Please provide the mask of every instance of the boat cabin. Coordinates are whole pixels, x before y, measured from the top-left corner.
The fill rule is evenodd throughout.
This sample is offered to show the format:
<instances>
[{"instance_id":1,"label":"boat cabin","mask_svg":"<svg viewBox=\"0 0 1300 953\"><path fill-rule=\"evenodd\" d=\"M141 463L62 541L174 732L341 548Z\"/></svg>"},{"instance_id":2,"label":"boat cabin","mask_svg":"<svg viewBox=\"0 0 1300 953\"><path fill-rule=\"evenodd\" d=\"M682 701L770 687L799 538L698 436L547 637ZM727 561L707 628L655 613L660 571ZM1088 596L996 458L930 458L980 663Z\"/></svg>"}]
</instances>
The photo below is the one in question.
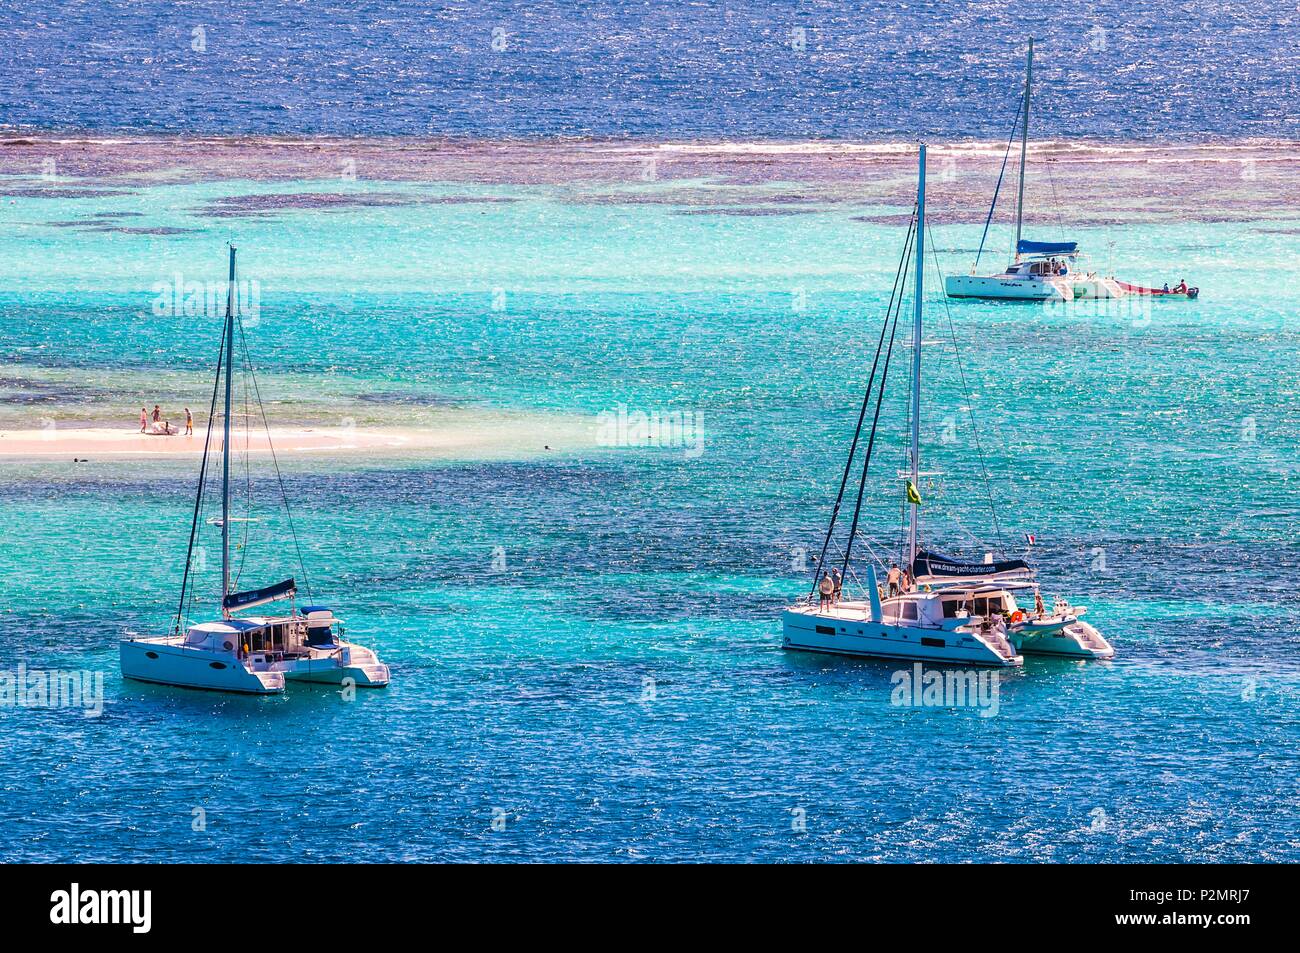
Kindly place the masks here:
<instances>
[{"instance_id":1,"label":"boat cabin","mask_svg":"<svg viewBox=\"0 0 1300 953\"><path fill-rule=\"evenodd\" d=\"M1041 280L1066 276L1070 272L1069 262L1064 259L1031 259L1010 264L1004 273L1006 277Z\"/></svg>"},{"instance_id":2,"label":"boat cabin","mask_svg":"<svg viewBox=\"0 0 1300 953\"><path fill-rule=\"evenodd\" d=\"M943 614L945 618L974 617L985 618L1008 617L1021 610L1013 593L1020 591L1037 591L1036 583L1024 581L976 581L969 583L943 586L937 589L943 604Z\"/></svg>"},{"instance_id":3,"label":"boat cabin","mask_svg":"<svg viewBox=\"0 0 1300 953\"><path fill-rule=\"evenodd\" d=\"M337 647L343 628L327 607L311 606L285 616L267 617L228 618L222 621L196 624L187 630L185 645L217 651L235 652L241 657L248 655L293 656L312 649L327 650Z\"/></svg>"},{"instance_id":4,"label":"boat cabin","mask_svg":"<svg viewBox=\"0 0 1300 953\"><path fill-rule=\"evenodd\" d=\"M938 594L931 592L915 591L886 599L881 604L881 621L885 624L943 628L945 618L954 618L947 614L945 604Z\"/></svg>"}]
</instances>

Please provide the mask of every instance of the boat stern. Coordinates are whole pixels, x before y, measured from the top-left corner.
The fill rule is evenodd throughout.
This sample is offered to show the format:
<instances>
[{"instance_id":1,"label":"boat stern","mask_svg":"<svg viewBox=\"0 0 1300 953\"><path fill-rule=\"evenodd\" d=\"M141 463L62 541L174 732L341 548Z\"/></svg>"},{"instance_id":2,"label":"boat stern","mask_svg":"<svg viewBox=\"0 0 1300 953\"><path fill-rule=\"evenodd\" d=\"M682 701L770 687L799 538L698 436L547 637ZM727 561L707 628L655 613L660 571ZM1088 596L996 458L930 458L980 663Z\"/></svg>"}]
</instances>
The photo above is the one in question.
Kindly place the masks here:
<instances>
[{"instance_id":1,"label":"boat stern","mask_svg":"<svg viewBox=\"0 0 1300 953\"><path fill-rule=\"evenodd\" d=\"M1108 660L1115 657L1115 649L1095 627L1077 618L1073 618L1056 624L1042 624L1035 626L1027 626L1017 632L1015 638L1017 649L1025 655L1050 656L1085 659Z\"/></svg>"}]
</instances>

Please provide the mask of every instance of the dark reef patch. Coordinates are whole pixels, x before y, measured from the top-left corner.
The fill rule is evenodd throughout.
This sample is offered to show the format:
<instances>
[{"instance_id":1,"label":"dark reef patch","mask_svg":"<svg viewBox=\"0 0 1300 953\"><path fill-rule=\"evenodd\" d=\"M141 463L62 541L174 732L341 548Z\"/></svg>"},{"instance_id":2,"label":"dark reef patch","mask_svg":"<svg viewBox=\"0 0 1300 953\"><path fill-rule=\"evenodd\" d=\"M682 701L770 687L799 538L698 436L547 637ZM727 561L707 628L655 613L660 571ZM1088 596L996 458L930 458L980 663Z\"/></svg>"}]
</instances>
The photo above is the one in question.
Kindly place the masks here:
<instances>
[{"instance_id":1,"label":"dark reef patch","mask_svg":"<svg viewBox=\"0 0 1300 953\"><path fill-rule=\"evenodd\" d=\"M198 214L214 217L248 217L271 214L281 211L347 209L374 207L392 207L416 204L419 200L401 192L361 194L331 193L272 193L229 196L214 200L205 207L198 210Z\"/></svg>"}]
</instances>

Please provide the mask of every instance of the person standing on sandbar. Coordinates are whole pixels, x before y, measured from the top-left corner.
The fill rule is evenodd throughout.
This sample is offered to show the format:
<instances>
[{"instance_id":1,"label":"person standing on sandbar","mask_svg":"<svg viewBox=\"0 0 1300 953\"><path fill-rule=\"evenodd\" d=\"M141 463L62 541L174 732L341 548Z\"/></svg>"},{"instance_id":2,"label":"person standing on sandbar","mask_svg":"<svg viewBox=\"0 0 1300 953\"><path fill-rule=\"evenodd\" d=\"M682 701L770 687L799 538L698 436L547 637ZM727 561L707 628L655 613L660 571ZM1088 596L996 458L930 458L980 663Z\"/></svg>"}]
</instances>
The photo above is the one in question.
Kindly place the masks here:
<instances>
[{"instance_id":1,"label":"person standing on sandbar","mask_svg":"<svg viewBox=\"0 0 1300 953\"><path fill-rule=\"evenodd\" d=\"M185 410L185 435L193 435L193 420L192 415L188 407Z\"/></svg>"},{"instance_id":2,"label":"person standing on sandbar","mask_svg":"<svg viewBox=\"0 0 1300 953\"><path fill-rule=\"evenodd\" d=\"M142 407L140 414L140 432L144 434L147 430L148 424L148 413L146 408Z\"/></svg>"}]
</instances>

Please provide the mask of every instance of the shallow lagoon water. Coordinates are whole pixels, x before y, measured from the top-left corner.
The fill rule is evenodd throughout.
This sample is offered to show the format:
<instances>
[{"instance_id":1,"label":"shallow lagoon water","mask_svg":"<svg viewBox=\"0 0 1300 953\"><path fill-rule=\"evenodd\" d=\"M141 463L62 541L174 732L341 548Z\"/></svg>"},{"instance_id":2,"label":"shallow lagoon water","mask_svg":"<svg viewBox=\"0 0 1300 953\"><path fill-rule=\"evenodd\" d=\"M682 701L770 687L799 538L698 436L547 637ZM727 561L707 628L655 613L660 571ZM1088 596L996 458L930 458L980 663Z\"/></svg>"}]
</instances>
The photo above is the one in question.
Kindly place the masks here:
<instances>
[{"instance_id":1,"label":"shallow lagoon water","mask_svg":"<svg viewBox=\"0 0 1300 953\"><path fill-rule=\"evenodd\" d=\"M248 336L271 405L294 420L434 422L439 408L548 411L598 425L602 411L689 411L703 424L701 448L593 446L560 456L532 446L505 460L291 459L284 465L313 590L394 666L393 687L349 701L310 687L276 699L237 699L122 682L114 642L125 631L158 631L173 611L195 473L186 460L0 462L0 653L10 666L104 671L107 701L99 719L68 710L0 708L5 860L805 859L934 860L1294 860L1300 639L1295 598L1297 324L1272 267L1300 252L1300 225L1275 215L1265 246L1259 221L1148 218L1071 233L1124 278L1197 282L1202 300L1142 310L931 302L923 437L938 477L924 485L926 535L938 547L974 555L997 543L965 407L978 421L1004 548L1018 553L1028 532L1048 588L1084 605L1121 654L1109 665L1037 660L1001 678L998 714L891 705L893 665L780 652L778 609L808 585L800 554L819 545L899 249L909 187L902 164L872 180L876 201L800 201L800 215L738 215L698 201L696 180L638 184L627 201L563 183L371 181L215 178L128 186L129 196L67 196L15 177L0 213L3 426L62 426L130 414L142 401L205 402L220 319L154 314L156 282L221 280L223 241L239 242L244 275L259 282L260 317ZM897 540L900 508L889 472L902 453L903 380L898 378L885 457L865 522L880 546ZM980 224L945 209L940 175L933 228L944 270L968 268ZM259 203L244 195L453 193L476 202ZM292 568L282 547L249 547L250 578ZM770 207L771 184L730 183L730 207ZM132 232L88 230L97 214L130 211ZM112 192L107 177L74 184Z\"/></svg>"}]
</instances>

